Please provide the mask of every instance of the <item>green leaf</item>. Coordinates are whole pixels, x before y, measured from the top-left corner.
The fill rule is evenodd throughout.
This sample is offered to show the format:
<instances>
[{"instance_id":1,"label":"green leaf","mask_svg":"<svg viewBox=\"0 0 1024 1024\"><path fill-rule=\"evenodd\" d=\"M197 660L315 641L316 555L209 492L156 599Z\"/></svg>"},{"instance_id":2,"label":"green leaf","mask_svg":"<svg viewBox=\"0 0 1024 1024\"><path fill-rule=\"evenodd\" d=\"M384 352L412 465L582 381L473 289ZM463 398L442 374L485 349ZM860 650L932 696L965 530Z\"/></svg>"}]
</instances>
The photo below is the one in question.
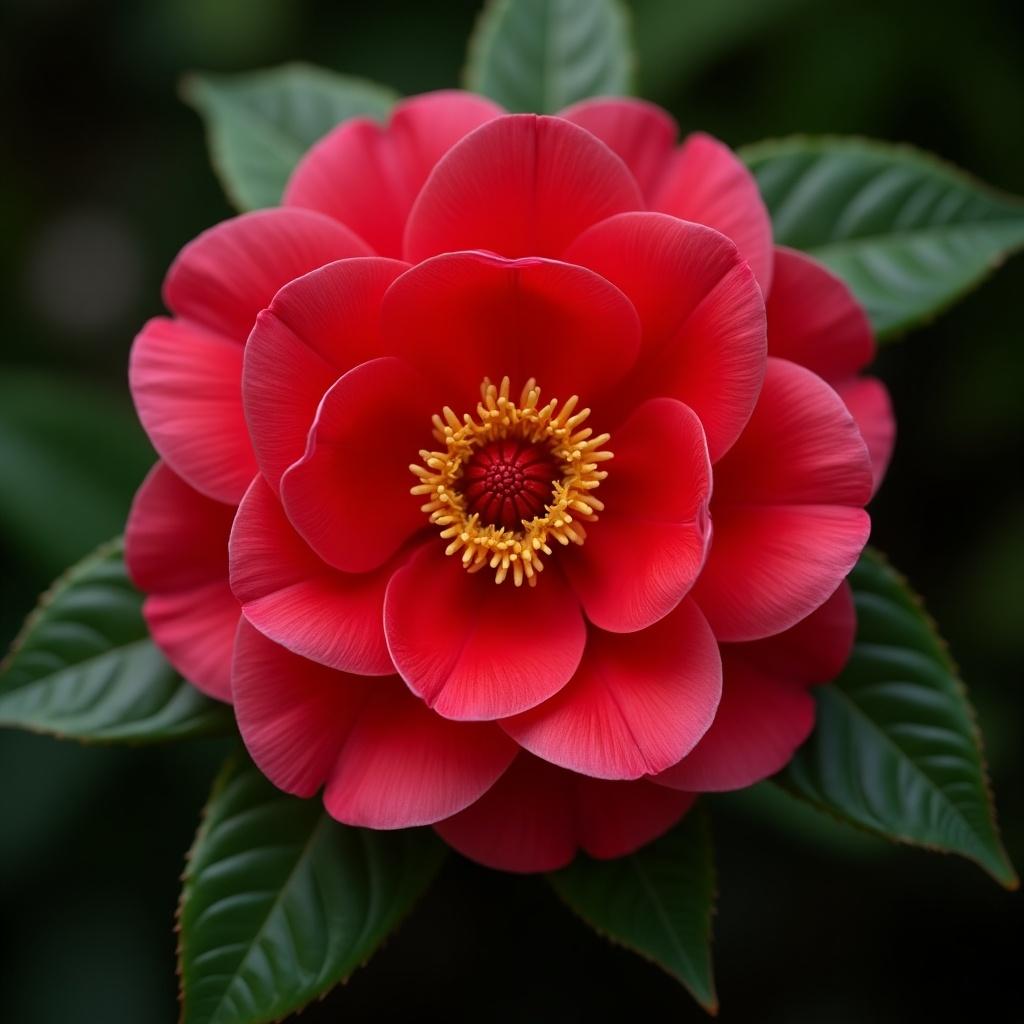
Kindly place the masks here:
<instances>
[{"instance_id":1,"label":"green leaf","mask_svg":"<svg viewBox=\"0 0 1024 1024\"><path fill-rule=\"evenodd\" d=\"M547 877L558 894L584 921L613 942L633 950L677 978L705 1008L714 1014L718 1006L713 982L710 947L715 881L710 825L704 808L698 805L672 832L626 857L604 862L581 855L569 866Z\"/></svg>"},{"instance_id":2,"label":"green leaf","mask_svg":"<svg viewBox=\"0 0 1024 1024\"><path fill-rule=\"evenodd\" d=\"M844 820L897 841L960 854L978 863L1004 886L1015 887L1018 881L999 840L975 718L956 669L917 597L879 555L868 552L851 574L858 619L856 644L849 664L835 683L817 689L817 725L811 737L778 780L793 793Z\"/></svg>"},{"instance_id":3,"label":"green leaf","mask_svg":"<svg viewBox=\"0 0 1024 1024\"><path fill-rule=\"evenodd\" d=\"M271 69L237 75L193 73L182 82L182 97L200 113L206 125L213 164L229 198L240 211L278 205L290 173L307 150L337 124L355 116L367 116L380 120L386 118L398 95L385 87L309 65L293 63Z\"/></svg>"},{"instance_id":4,"label":"green leaf","mask_svg":"<svg viewBox=\"0 0 1024 1024\"><path fill-rule=\"evenodd\" d=\"M930 319L977 284L1010 254L1024 245L1024 202L991 190L950 165L914 149L853 138L796 138L750 146L740 152L756 176L772 218L777 242L800 249L822 261L846 281L867 310L876 331L883 339Z\"/></svg>"},{"instance_id":5,"label":"green leaf","mask_svg":"<svg viewBox=\"0 0 1024 1024\"><path fill-rule=\"evenodd\" d=\"M150 640L141 611L142 598L133 587L125 571L121 540L106 544L70 570L42 598L0 668L0 726L13 726L63 737L96 742L149 743L226 730L231 717L223 707L205 697L170 667Z\"/></svg>"},{"instance_id":6,"label":"green leaf","mask_svg":"<svg viewBox=\"0 0 1024 1024\"><path fill-rule=\"evenodd\" d=\"M244 756L230 759L216 782L187 864L179 913L183 1024L255 1024L280 1019L344 980L374 952L432 880L443 859L445 848L429 829L384 832L345 827L327 816L318 800L300 800L277 791Z\"/></svg>"},{"instance_id":7,"label":"green leaf","mask_svg":"<svg viewBox=\"0 0 1024 1024\"><path fill-rule=\"evenodd\" d=\"M491 0L483 9L470 42L465 78L466 88L490 97L513 112L553 113L568 105L593 96L629 93L633 60L630 46L628 20L623 7L615 0Z\"/></svg>"}]
</instances>

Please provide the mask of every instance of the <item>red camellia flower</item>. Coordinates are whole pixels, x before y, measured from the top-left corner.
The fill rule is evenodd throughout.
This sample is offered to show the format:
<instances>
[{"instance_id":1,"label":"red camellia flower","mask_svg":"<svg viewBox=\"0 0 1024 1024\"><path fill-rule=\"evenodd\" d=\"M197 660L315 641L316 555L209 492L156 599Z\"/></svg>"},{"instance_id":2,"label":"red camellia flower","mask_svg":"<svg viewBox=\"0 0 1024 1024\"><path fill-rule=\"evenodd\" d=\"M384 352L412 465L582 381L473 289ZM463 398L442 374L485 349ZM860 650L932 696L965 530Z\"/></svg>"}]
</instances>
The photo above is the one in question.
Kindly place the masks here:
<instances>
[{"instance_id":1,"label":"red camellia flower","mask_svg":"<svg viewBox=\"0 0 1024 1024\"><path fill-rule=\"evenodd\" d=\"M698 792L744 787L781 769L814 724L808 687L838 673L852 645L853 609L844 580L869 536L865 507L888 461L894 427L884 387L857 374L874 353L868 321L843 284L807 256L773 247L770 222L752 177L726 146L699 134L676 146L676 126L661 110L634 100L590 100L555 117L509 116L483 98L449 91L402 102L385 128L361 118L343 124L316 145L295 171L280 207L223 222L186 246L168 274L163 296L174 316L147 323L132 349L131 385L140 417L162 459L140 489L128 524L127 555L155 641L197 687L232 704L252 759L284 791L322 799L337 820L378 829L432 824L450 844L482 863L523 872L556 868L581 848L597 857L621 856L662 833L684 814Z\"/></svg>"}]
</instances>

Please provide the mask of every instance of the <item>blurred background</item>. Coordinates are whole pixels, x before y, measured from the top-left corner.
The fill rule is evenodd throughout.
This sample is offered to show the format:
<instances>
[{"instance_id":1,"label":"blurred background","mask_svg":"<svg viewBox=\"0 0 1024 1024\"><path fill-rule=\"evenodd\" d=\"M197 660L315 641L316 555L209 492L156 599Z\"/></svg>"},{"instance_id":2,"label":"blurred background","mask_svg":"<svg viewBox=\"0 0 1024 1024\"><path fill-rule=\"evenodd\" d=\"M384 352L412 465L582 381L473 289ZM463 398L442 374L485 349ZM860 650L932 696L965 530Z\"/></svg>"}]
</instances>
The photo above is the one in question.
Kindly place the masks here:
<instances>
[{"instance_id":1,"label":"blurred background","mask_svg":"<svg viewBox=\"0 0 1024 1024\"><path fill-rule=\"evenodd\" d=\"M161 275L183 242L231 212L207 163L202 127L175 92L186 69L244 70L298 58L369 77L410 93L456 84L478 2L397 0L377 4L274 0L0 0L0 92L8 155L0 164L0 289L0 643L5 647L40 592L65 566L120 529L133 491L154 456L131 412L125 379L128 347L142 321L158 311ZM892 1022L1011 1019L1016 996L1023 897L1004 893L972 864L889 845L820 819L777 794L756 791L713 801L721 896L714 943L723 1022ZM1024 7L1018 1L816 3L811 0L633 0L641 95L667 106L685 129L704 128L734 145L789 133L855 133L915 143L963 166L995 186L1024 195ZM179 872L221 748L207 740L152 751L87 748L7 731L0 738L0 1021L159 1024L176 1020L173 918ZM1021 748L1024 580L1024 430L1023 256L939 320L882 352L877 369L893 390L901 431L889 480L874 505L875 542L925 595L964 673L982 724L1006 842L1018 868L1024 865L1024 795ZM528 1021L701 1020L701 1013L667 975L587 933L539 880L506 878L453 857L432 893L367 969L300 1018L305 1022L379 1019Z\"/></svg>"}]
</instances>

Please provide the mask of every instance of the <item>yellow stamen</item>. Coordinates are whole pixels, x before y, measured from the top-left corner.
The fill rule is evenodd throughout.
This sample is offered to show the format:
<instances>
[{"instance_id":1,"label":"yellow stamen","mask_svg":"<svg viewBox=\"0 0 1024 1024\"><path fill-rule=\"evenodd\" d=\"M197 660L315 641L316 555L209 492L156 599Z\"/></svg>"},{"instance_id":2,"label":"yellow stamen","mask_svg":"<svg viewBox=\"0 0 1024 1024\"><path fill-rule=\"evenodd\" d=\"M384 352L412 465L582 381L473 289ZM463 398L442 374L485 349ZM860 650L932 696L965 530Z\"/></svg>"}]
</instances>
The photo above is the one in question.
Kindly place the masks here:
<instances>
[{"instance_id":1,"label":"yellow stamen","mask_svg":"<svg viewBox=\"0 0 1024 1024\"><path fill-rule=\"evenodd\" d=\"M510 379L504 376L499 387L484 378L475 417L467 412L461 420L448 406L432 418L435 437L444 450L419 452L423 464L409 466L418 481L410 492L427 497L422 509L440 529L440 536L447 541L446 554L457 555L468 572L476 572L486 567L494 570L498 584L510 576L515 586L535 585L544 567L543 557L552 555L551 539L564 546L585 543L587 522L593 522L605 505L593 494L608 473L600 467L614 456L602 447L611 437L583 426L591 410L575 411L579 401L575 394L561 405L554 399L540 406L540 390L532 378L526 383L517 402L510 400ZM481 521L479 512L470 513L459 483L475 452L491 442L510 438L546 448L562 476L552 481L550 504L544 505L544 513L521 521L521 528L513 529Z\"/></svg>"}]
</instances>

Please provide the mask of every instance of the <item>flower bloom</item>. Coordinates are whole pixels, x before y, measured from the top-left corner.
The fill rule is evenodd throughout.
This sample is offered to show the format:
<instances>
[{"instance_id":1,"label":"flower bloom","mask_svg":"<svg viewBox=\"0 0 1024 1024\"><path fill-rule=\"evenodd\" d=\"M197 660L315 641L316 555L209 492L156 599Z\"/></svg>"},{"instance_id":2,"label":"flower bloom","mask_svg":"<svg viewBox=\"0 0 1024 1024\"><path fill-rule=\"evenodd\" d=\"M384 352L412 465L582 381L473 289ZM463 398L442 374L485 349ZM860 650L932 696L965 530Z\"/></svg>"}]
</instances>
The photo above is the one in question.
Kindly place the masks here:
<instances>
[{"instance_id":1,"label":"flower bloom","mask_svg":"<svg viewBox=\"0 0 1024 1024\"><path fill-rule=\"evenodd\" d=\"M699 134L681 144L669 116L638 100L589 100L554 117L510 116L480 97L449 91L399 103L387 127L360 118L339 126L312 149L294 173L280 208L241 215L208 231L184 248L167 277L163 296L173 316L148 322L132 349L131 384L139 415L161 459L139 491L127 530L128 560L156 643L199 689L231 703L253 760L284 791L322 799L337 820L378 829L432 824L450 844L483 863L520 872L557 868L581 848L598 857L619 856L665 832L700 792L744 787L781 769L814 724L809 685L833 678L849 655L855 617L844 580L868 538L867 504L890 456L894 427L884 387L858 374L874 354L869 322L844 285L809 257L773 246L769 220L752 177L725 145Z\"/></svg>"}]
</instances>

